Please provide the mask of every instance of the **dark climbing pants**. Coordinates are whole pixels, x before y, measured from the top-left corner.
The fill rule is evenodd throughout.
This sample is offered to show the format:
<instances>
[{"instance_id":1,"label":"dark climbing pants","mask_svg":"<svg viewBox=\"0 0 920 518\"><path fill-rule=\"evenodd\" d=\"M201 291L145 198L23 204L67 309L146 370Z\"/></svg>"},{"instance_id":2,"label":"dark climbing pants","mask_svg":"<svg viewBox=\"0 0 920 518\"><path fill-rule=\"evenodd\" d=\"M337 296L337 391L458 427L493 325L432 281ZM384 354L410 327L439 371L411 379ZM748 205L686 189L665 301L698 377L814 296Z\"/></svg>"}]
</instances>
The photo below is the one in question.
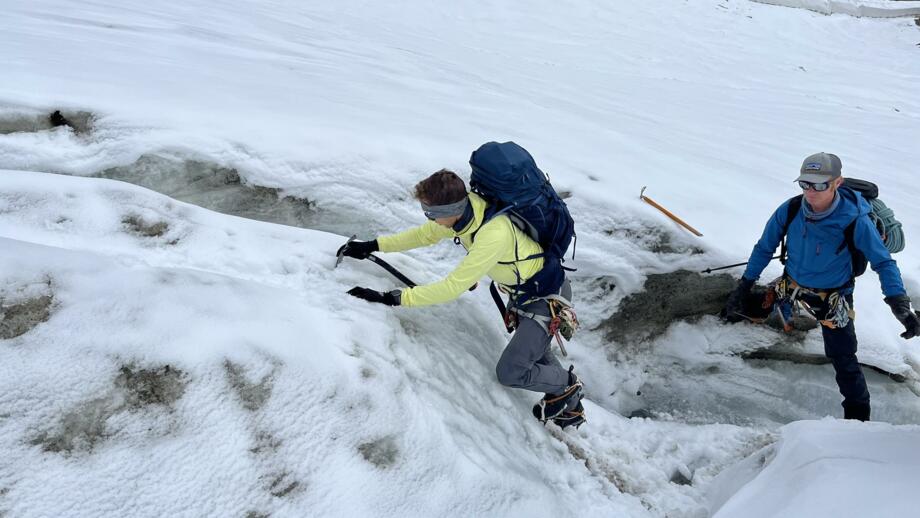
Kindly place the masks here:
<instances>
[{"instance_id":1,"label":"dark climbing pants","mask_svg":"<svg viewBox=\"0 0 920 518\"><path fill-rule=\"evenodd\" d=\"M824 340L826 356L831 360L835 370L838 387L844 398L843 404L845 417L865 420L869 419L870 397L864 376L856 356L857 346L857 339L852 319L845 328L832 329L822 326L822 332Z\"/></svg>"},{"instance_id":2,"label":"dark climbing pants","mask_svg":"<svg viewBox=\"0 0 920 518\"><path fill-rule=\"evenodd\" d=\"M546 329L545 325L533 319L519 314L517 327L512 338L503 352L496 368L496 374L499 382L505 386L552 394L562 393L568 385L569 379L567 370L561 365L552 350L552 337ZM538 300L520 307L522 311L544 317L548 320L550 316L549 304L544 300ZM562 289L562 296L571 301L571 289L567 280Z\"/></svg>"}]
</instances>

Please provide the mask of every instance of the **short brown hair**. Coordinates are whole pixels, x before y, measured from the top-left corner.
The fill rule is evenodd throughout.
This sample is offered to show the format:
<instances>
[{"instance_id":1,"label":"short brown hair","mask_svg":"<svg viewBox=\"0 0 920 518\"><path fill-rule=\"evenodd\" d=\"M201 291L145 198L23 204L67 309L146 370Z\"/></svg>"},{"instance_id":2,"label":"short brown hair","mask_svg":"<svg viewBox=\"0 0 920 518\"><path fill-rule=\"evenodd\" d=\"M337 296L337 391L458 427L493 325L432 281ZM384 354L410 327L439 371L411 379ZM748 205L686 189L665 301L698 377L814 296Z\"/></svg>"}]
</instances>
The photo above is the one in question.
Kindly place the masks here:
<instances>
[{"instance_id":1,"label":"short brown hair","mask_svg":"<svg viewBox=\"0 0 920 518\"><path fill-rule=\"evenodd\" d=\"M445 205L461 201L467 194L465 183L456 173L446 169L443 169L436 172L416 185L414 195L416 199L428 205Z\"/></svg>"}]
</instances>

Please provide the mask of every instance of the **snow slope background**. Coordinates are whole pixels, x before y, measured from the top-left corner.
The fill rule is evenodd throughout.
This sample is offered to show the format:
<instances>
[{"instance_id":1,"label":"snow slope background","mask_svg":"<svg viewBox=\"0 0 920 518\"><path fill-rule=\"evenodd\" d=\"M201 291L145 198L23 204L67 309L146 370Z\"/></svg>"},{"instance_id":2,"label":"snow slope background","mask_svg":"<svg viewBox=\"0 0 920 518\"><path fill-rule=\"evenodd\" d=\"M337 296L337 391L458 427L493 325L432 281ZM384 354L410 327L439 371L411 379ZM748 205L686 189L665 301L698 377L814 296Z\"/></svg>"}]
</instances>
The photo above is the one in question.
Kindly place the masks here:
<instances>
[{"instance_id":1,"label":"snow slope background","mask_svg":"<svg viewBox=\"0 0 920 518\"><path fill-rule=\"evenodd\" d=\"M911 237L920 233L911 173L919 159L920 103L912 93L920 76L916 45L920 33L910 20L867 20L726 0L602 5L571 1L534 3L525 10L487 1L431 8L425 4L226 2L219 8L196 2L9 3L0 24L6 64L0 82L0 251L3 306L45 301L50 318L21 336L0 341L0 510L10 516L173 515L300 516L555 515L572 508L630 516L706 516L721 506L719 472L773 442L787 422L841 413L830 367L744 361L736 354L777 341L774 331L748 325L724 326L711 317L673 324L657 336L638 341L612 340L603 325L650 275L744 261L772 209L795 192L792 184L802 157L821 149L842 156L846 174L877 181ZM364 238L424 221L407 190L420 178L444 166L466 173L468 153L486 140L515 140L529 149L568 199L578 222L576 298L585 329L568 350L587 383L589 424L573 434L542 428L528 414L535 395L499 387L492 372L506 338L484 289L443 307L409 310L367 306L342 294L355 283L386 290L396 284L373 266L350 261L332 271L334 250L352 232ZM861 361L903 376L904 384L870 373L874 417L894 423L918 423L918 345L902 340L871 272L856 289ZM445 245L386 258L418 280L435 280L459 260L459 251ZM649 194L705 233L692 239L635 198L645 184ZM87 129L47 128L42 121L54 109L89 112ZM918 297L918 257L911 246L897 257L910 292ZM216 214L175 199L305 227L299 229ZM915 428L889 427L900 438L879 460L901 451ZM120 182L47 173L127 179L169 194L171 198ZM793 429L819 440L832 422ZM796 347L820 353L820 338L813 331ZM745 504L727 503L721 515L744 515ZM228 188L256 194L240 207ZM798 512L820 513L804 502Z\"/></svg>"},{"instance_id":2,"label":"snow slope background","mask_svg":"<svg viewBox=\"0 0 920 518\"><path fill-rule=\"evenodd\" d=\"M915 16L920 15L920 2L908 0L753 0L761 3L806 9L825 14L845 14L860 17L892 17Z\"/></svg>"}]
</instances>

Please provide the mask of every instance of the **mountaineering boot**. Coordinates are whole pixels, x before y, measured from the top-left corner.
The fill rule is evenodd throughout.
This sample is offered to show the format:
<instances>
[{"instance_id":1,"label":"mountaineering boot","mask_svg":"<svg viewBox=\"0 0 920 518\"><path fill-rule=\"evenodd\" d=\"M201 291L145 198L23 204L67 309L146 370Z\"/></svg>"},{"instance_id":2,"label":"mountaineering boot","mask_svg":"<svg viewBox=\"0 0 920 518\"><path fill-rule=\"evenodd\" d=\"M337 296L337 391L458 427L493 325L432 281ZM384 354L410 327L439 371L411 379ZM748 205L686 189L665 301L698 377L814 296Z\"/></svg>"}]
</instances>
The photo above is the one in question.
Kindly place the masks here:
<instances>
[{"instance_id":1,"label":"mountaineering boot","mask_svg":"<svg viewBox=\"0 0 920 518\"><path fill-rule=\"evenodd\" d=\"M844 409L844 419L850 419L862 421L870 421L870 405L863 403L852 403L844 402L842 405Z\"/></svg>"},{"instance_id":2,"label":"mountaineering boot","mask_svg":"<svg viewBox=\"0 0 920 518\"><path fill-rule=\"evenodd\" d=\"M559 417L566 412L572 412L576 410L576 407L581 407L580 402L583 395L583 384L573 372L573 366L569 367L569 384L563 392L559 394L546 394L533 408L533 415L544 424L549 420Z\"/></svg>"},{"instance_id":3,"label":"mountaineering boot","mask_svg":"<svg viewBox=\"0 0 920 518\"><path fill-rule=\"evenodd\" d=\"M564 429L570 426L575 426L576 429L586 421L584 413L584 408L581 402L581 397L579 397L578 403L573 409L565 411L557 417L553 419L554 423L561 428Z\"/></svg>"}]
</instances>

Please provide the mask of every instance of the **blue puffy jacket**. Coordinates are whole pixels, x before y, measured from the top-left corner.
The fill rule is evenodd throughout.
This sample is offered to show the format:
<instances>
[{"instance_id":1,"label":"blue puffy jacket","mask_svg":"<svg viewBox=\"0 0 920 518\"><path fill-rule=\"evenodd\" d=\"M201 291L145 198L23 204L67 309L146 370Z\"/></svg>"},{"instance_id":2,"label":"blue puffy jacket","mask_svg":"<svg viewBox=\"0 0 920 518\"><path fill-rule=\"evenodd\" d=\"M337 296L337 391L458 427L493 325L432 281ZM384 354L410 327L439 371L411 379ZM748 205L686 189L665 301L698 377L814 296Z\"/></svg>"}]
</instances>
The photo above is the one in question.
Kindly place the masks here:
<instances>
[{"instance_id":1,"label":"blue puffy jacket","mask_svg":"<svg viewBox=\"0 0 920 518\"><path fill-rule=\"evenodd\" d=\"M868 215L871 211L871 206L860 194L846 187L842 187L838 189L841 200L832 214L818 221L807 220L804 214L805 200L789 227L787 237L787 253L786 274L801 285L816 289L833 289L848 285L852 277L851 255L844 241L844 229L855 220L854 245L866 256L872 268L879 276L883 293L886 297L906 294L899 270ZM744 274L747 279L756 280L770 261L782 239L788 211L788 199L774 213L767 223L761 238L754 247ZM853 287L848 287L843 291L851 292Z\"/></svg>"}]
</instances>

